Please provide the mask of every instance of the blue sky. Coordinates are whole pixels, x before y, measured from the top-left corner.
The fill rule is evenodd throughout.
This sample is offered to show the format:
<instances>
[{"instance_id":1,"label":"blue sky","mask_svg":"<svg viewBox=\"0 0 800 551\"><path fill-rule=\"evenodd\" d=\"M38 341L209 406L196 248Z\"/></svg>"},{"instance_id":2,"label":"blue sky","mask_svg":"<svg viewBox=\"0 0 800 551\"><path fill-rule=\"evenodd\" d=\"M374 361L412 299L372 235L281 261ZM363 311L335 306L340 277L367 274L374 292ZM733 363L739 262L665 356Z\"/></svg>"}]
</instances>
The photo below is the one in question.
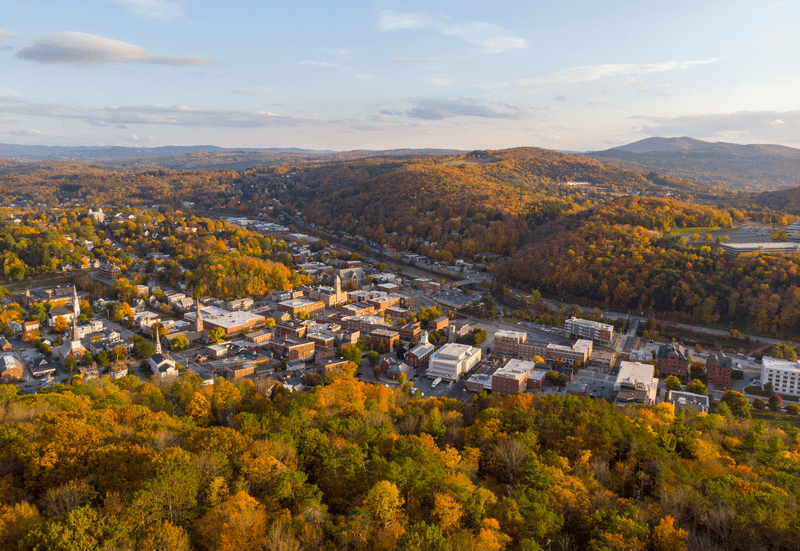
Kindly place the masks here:
<instances>
[{"instance_id":1,"label":"blue sky","mask_svg":"<svg viewBox=\"0 0 800 551\"><path fill-rule=\"evenodd\" d=\"M403 2L264 2L189 0L9 0L0 7L0 142L21 144L158 146L210 144L226 147L294 147L341 150L434 147L464 149L534 146L570 151L604 149L652 136L683 136L740 143L773 143L800 147L800 0L672 2L595 1Z\"/></svg>"}]
</instances>

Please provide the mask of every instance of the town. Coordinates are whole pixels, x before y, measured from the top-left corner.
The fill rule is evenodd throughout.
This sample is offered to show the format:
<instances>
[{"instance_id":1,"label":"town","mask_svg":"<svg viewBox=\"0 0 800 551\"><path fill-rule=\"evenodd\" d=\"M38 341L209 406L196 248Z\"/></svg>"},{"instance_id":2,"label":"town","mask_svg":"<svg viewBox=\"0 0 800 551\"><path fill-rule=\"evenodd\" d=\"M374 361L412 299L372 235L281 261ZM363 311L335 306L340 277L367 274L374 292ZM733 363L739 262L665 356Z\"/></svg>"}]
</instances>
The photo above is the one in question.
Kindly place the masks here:
<instances>
[{"instance_id":1,"label":"town","mask_svg":"<svg viewBox=\"0 0 800 551\"><path fill-rule=\"evenodd\" d=\"M554 393L605 399L619 405L667 402L708 412L710 396L718 398L727 390L743 391L754 381L763 396L778 392L791 400L800 393L800 382L793 380L797 362L764 356L761 366L742 354L695 351L697 359L681 344L639 338L645 318L616 316L617 333L614 324L581 317L580 307L558 327L503 316L486 288L491 276L462 261L438 267L459 281L427 277L407 266L365 260L355 253L278 225L233 218L225 222L230 229L246 227L271 236L308 282L258 297L220 298L194 295L184 279L172 285L163 278L171 255L155 250L142 259L128 250L126 274L117 264L82 257L82 275L90 274L92 294L70 282L36 288L26 281L18 282L19 295L5 298L6 312L15 313L4 327L1 380L18 384L24 392L35 392L78 377L85 382L109 375L114 380L131 374L145 380L169 380L190 372L211 386L219 376L232 382L247 378L268 394L276 383L291 391L306 392L341 377L355 377L364 382L405 389L413 395L449 397L464 402L483 391L506 396L517 392ZM115 228L124 223L136 225L137 215L89 210L76 218L121 235ZM122 252L124 243L107 238L105 245L113 251ZM59 268L68 275L76 267L69 263ZM403 259L412 266L419 266L419 257ZM125 287L127 300L120 300L120 285ZM497 312L482 316L487 306ZM95 245L84 241L88 253ZM152 237L158 226L151 221ZM132 276L143 283L129 283Z\"/></svg>"}]
</instances>

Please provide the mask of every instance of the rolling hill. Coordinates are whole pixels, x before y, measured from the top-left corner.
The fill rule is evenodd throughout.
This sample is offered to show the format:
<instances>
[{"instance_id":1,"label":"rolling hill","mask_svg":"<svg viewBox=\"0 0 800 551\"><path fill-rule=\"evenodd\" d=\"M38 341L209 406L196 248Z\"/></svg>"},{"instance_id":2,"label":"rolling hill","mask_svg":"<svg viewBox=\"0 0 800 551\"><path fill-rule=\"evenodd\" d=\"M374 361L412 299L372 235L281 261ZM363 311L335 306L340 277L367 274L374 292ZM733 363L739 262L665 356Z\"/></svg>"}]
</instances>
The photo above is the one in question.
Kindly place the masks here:
<instances>
[{"instance_id":1,"label":"rolling hill","mask_svg":"<svg viewBox=\"0 0 800 551\"><path fill-rule=\"evenodd\" d=\"M800 186L800 150L782 146L756 144L744 145L721 142L712 143L686 137L676 138L650 138L608 150L588 153L589 157L604 162L613 162L629 168L645 172L652 171L678 178L686 178L698 183L744 191L770 191Z\"/></svg>"}]
</instances>

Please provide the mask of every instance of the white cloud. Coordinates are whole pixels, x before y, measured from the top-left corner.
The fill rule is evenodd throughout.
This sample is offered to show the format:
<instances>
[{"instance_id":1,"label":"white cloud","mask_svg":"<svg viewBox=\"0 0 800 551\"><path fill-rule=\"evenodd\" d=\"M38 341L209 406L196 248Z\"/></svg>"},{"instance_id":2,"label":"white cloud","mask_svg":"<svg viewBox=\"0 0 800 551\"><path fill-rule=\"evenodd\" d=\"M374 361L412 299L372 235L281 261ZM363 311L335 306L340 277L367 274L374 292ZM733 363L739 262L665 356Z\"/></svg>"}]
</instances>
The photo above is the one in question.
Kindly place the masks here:
<instances>
[{"instance_id":1,"label":"white cloud","mask_svg":"<svg viewBox=\"0 0 800 551\"><path fill-rule=\"evenodd\" d=\"M439 58L410 58L392 57L387 60L396 63L446 63L451 61L449 59Z\"/></svg>"},{"instance_id":2,"label":"white cloud","mask_svg":"<svg viewBox=\"0 0 800 551\"><path fill-rule=\"evenodd\" d=\"M164 20L180 18L184 16L183 11L177 3L165 0L111 0L115 3L127 7L129 12L133 14L154 19L159 19Z\"/></svg>"},{"instance_id":3,"label":"white cloud","mask_svg":"<svg viewBox=\"0 0 800 551\"><path fill-rule=\"evenodd\" d=\"M352 54L349 49L323 48L322 47L321 51L335 55L348 58L352 58Z\"/></svg>"},{"instance_id":4,"label":"white cloud","mask_svg":"<svg viewBox=\"0 0 800 551\"><path fill-rule=\"evenodd\" d=\"M477 86L482 89L487 90L507 88L514 84L511 82L499 81L492 82L479 84Z\"/></svg>"},{"instance_id":5,"label":"white cloud","mask_svg":"<svg viewBox=\"0 0 800 551\"><path fill-rule=\"evenodd\" d=\"M342 65L335 64L328 62L322 61L306 60L297 62L301 65L308 66L319 66L323 67L342 68Z\"/></svg>"},{"instance_id":6,"label":"white cloud","mask_svg":"<svg viewBox=\"0 0 800 551\"><path fill-rule=\"evenodd\" d=\"M242 89L235 89L233 90L229 90L233 93L246 96L257 96L261 95L261 92L256 91L252 90Z\"/></svg>"},{"instance_id":7,"label":"white cloud","mask_svg":"<svg viewBox=\"0 0 800 551\"><path fill-rule=\"evenodd\" d=\"M520 106L505 104L483 104L471 99L462 98L456 101L444 99L424 99L416 100L413 108L405 113L408 117L427 120L442 120L447 118L464 117L476 117L494 119L506 119L521 120L527 117L527 110ZM386 115L394 112L384 111Z\"/></svg>"},{"instance_id":8,"label":"white cloud","mask_svg":"<svg viewBox=\"0 0 800 551\"><path fill-rule=\"evenodd\" d=\"M102 108L90 108L59 104L33 103L17 98L0 96L0 113L82 121L93 126L104 127L124 125L150 124L182 127L255 128L285 126L300 126L311 123L326 123L315 119L309 119L281 116L265 111L256 112L201 108L183 105L174 106L166 105L117 106Z\"/></svg>"},{"instance_id":9,"label":"white cloud","mask_svg":"<svg viewBox=\"0 0 800 551\"><path fill-rule=\"evenodd\" d=\"M9 133L16 136L25 137L35 137L39 138L48 136L49 135L36 129L25 129L23 130L18 130L10 131Z\"/></svg>"},{"instance_id":10,"label":"white cloud","mask_svg":"<svg viewBox=\"0 0 800 551\"><path fill-rule=\"evenodd\" d=\"M456 83L453 79L437 77L430 77L424 79L426 83L442 87L448 87L452 86Z\"/></svg>"},{"instance_id":11,"label":"white cloud","mask_svg":"<svg viewBox=\"0 0 800 551\"><path fill-rule=\"evenodd\" d=\"M680 62L670 61L661 63L645 64L611 64L578 66L569 68L541 77L520 80L520 84L524 85L539 84L567 84L587 82L615 76L661 72L673 70L689 69L699 65L703 65L717 62L717 58L700 61L686 61Z\"/></svg>"},{"instance_id":12,"label":"white cloud","mask_svg":"<svg viewBox=\"0 0 800 551\"><path fill-rule=\"evenodd\" d=\"M156 54L143 47L104 37L80 32L49 33L32 45L19 50L16 55L17 59L37 62L43 64L68 64L82 66L100 66L113 63L136 63L181 66L192 66L211 65L215 63L212 59L193 56L177 56Z\"/></svg>"},{"instance_id":13,"label":"white cloud","mask_svg":"<svg viewBox=\"0 0 800 551\"><path fill-rule=\"evenodd\" d=\"M528 47L527 42L522 38L509 35L508 31L499 26L490 23L473 21L459 22L448 16L438 14L434 15L428 14L400 13L388 9L381 12L378 22L378 28L385 32L403 29L412 29L431 28L443 35L456 37L474 45L483 47L483 53L499 53L514 49L523 49Z\"/></svg>"},{"instance_id":14,"label":"white cloud","mask_svg":"<svg viewBox=\"0 0 800 551\"><path fill-rule=\"evenodd\" d=\"M652 136L690 136L694 138L755 143L771 143L789 145L796 147L800 146L800 110L792 111L742 111L734 113L686 115L670 117L642 115L633 118L643 124L641 130L644 134Z\"/></svg>"},{"instance_id":15,"label":"white cloud","mask_svg":"<svg viewBox=\"0 0 800 551\"><path fill-rule=\"evenodd\" d=\"M10 50L13 48L4 42L16 38L18 34L0 29L0 50Z\"/></svg>"}]
</instances>

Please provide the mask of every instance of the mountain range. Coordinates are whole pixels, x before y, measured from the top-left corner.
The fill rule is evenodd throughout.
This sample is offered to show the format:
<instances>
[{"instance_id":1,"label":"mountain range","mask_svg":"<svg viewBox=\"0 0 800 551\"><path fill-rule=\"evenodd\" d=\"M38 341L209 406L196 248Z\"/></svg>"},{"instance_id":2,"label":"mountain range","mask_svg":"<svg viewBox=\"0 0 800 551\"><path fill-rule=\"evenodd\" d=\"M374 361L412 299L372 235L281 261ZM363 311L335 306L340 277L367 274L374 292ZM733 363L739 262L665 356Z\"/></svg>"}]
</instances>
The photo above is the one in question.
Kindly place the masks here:
<instances>
[{"instance_id":1,"label":"mountain range","mask_svg":"<svg viewBox=\"0 0 800 551\"><path fill-rule=\"evenodd\" d=\"M652 171L678 178L689 179L697 183L724 187L736 190L760 192L791 188L800 186L800 150L779 145L759 144L744 145L724 142L708 142L687 137L671 138L654 137L603 151L588 153L588 157L605 162L611 162L644 172Z\"/></svg>"}]
</instances>

